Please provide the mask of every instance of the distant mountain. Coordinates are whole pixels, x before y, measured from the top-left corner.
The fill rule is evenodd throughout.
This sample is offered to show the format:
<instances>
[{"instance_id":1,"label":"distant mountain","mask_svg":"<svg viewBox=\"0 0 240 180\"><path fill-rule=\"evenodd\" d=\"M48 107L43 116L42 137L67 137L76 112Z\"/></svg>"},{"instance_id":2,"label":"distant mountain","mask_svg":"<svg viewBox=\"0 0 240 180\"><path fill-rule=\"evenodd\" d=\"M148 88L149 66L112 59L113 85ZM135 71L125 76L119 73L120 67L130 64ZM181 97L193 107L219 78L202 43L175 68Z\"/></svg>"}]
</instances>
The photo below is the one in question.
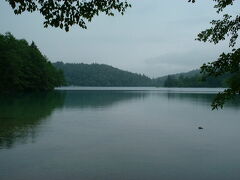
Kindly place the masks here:
<instances>
[{"instance_id":1,"label":"distant mountain","mask_svg":"<svg viewBox=\"0 0 240 180\"><path fill-rule=\"evenodd\" d=\"M194 70L184 73L180 73L161 77L159 81L162 80L162 82L161 82L164 87L227 87L227 81L231 75L230 74L226 74L221 76L216 77L204 78L203 74L200 73L200 70Z\"/></svg>"},{"instance_id":2,"label":"distant mountain","mask_svg":"<svg viewBox=\"0 0 240 180\"><path fill-rule=\"evenodd\" d=\"M53 63L56 68L60 69L64 72L65 78L68 84L68 85L85 86L152 86L152 79L146 76L141 74L133 73L115 68L111 66L103 64L99 64L93 63L94 64L75 63L71 63L55 62L57 63Z\"/></svg>"},{"instance_id":3,"label":"distant mountain","mask_svg":"<svg viewBox=\"0 0 240 180\"><path fill-rule=\"evenodd\" d=\"M186 72L173 74L163 76L153 79L153 84L155 84L155 85L160 87L164 87L165 82L169 76L173 77L173 78L177 79L181 76L186 77L184 78L189 78L195 76L200 76L200 70L198 69L190 71Z\"/></svg>"},{"instance_id":4,"label":"distant mountain","mask_svg":"<svg viewBox=\"0 0 240 180\"><path fill-rule=\"evenodd\" d=\"M203 79L203 75L201 74L199 69L193 70L188 72L180 73L173 74L152 79L144 75L130 72L118 69L108 65L103 64L99 64L93 63L94 64L74 63L69 63L57 62L52 64L57 68L63 71L68 85L83 86L144 86L167 87L226 87L227 85L226 81L229 77L229 75L226 75L215 78L209 78L205 80Z\"/></svg>"},{"instance_id":5,"label":"distant mountain","mask_svg":"<svg viewBox=\"0 0 240 180\"><path fill-rule=\"evenodd\" d=\"M197 70L193 70L186 72L178 73L169 75L172 76L174 76L176 78L181 77L179 76L187 77L191 77L202 74L200 73L200 69L195 69ZM169 76L168 74L166 77Z\"/></svg>"}]
</instances>

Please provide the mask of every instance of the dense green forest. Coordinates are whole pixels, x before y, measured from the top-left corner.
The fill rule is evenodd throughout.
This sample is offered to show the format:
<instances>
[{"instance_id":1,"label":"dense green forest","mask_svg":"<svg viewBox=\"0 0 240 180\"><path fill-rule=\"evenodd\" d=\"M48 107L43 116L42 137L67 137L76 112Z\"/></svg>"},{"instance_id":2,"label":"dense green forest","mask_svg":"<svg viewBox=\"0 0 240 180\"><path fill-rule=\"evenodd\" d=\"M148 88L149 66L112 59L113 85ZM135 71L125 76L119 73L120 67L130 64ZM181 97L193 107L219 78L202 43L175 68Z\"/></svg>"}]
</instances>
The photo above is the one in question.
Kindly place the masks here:
<instances>
[{"instance_id":1,"label":"dense green forest","mask_svg":"<svg viewBox=\"0 0 240 180\"><path fill-rule=\"evenodd\" d=\"M227 79L231 76L227 75L223 75L216 78L212 77L204 80L200 70L194 70L189 72L170 75L152 79L144 75L121 70L108 65L102 64L65 63L61 62L51 63L47 59L40 51L33 41L30 46L27 41L23 39L19 40L15 38L12 34L7 33L4 35L0 34L0 92L13 91L24 91L47 90L51 90L58 86L65 85L65 79L67 85L84 86L145 86L168 87L227 87Z\"/></svg>"},{"instance_id":2,"label":"dense green forest","mask_svg":"<svg viewBox=\"0 0 240 180\"><path fill-rule=\"evenodd\" d=\"M68 85L85 86L152 86L152 79L144 75L139 74L121 70L108 65L100 64L92 63L94 64L85 64L81 63L77 64L71 63L56 62L58 63L54 63L54 66L64 71L65 78L68 84Z\"/></svg>"},{"instance_id":3,"label":"dense green forest","mask_svg":"<svg viewBox=\"0 0 240 180\"><path fill-rule=\"evenodd\" d=\"M4 35L0 34L0 92L19 91L27 91L46 90L50 90L57 86L63 85L64 81L64 76L62 71L55 68L39 50L33 41L30 46L27 41L23 39L19 40L15 38L11 33L7 33Z\"/></svg>"},{"instance_id":4,"label":"dense green forest","mask_svg":"<svg viewBox=\"0 0 240 180\"><path fill-rule=\"evenodd\" d=\"M169 76L175 79L177 79L181 76L188 77L188 78L190 77L197 76L201 76L200 71L201 70L196 69L198 70L194 70L187 72L172 74L164 76L163 76L156 78L153 79L153 83L157 85L157 86L164 87L165 85L165 83L167 79Z\"/></svg>"},{"instance_id":5,"label":"dense green forest","mask_svg":"<svg viewBox=\"0 0 240 180\"><path fill-rule=\"evenodd\" d=\"M66 81L67 81L68 85L83 86L145 86L168 87L227 87L226 78L229 76L220 76L222 77L204 79L202 75L199 70L195 70L184 73L180 73L161 77L157 78L150 78L144 75L133 73L115 68L111 66L103 64L99 64L93 63L94 64L74 63L69 63L57 62L53 65L58 68L64 72Z\"/></svg>"},{"instance_id":6,"label":"dense green forest","mask_svg":"<svg viewBox=\"0 0 240 180\"><path fill-rule=\"evenodd\" d=\"M168 87L227 87L227 80L230 76L228 74L216 77L212 77L204 78L204 77L200 72L200 70L195 70L187 73L183 73L172 75L165 76L163 86Z\"/></svg>"}]
</instances>

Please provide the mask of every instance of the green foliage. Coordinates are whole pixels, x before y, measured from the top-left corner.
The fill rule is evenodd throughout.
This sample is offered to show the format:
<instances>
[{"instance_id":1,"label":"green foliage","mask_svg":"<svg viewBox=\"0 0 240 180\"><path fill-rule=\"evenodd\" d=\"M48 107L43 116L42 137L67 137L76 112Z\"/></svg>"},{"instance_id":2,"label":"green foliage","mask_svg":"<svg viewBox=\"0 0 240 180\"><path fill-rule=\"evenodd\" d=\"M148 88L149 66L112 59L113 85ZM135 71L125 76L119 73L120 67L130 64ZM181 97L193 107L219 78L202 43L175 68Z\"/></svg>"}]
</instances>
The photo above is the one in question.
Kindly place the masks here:
<instances>
[{"instance_id":1,"label":"green foliage","mask_svg":"<svg viewBox=\"0 0 240 180\"><path fill-rule=\"evenodd\" d=\"M64 71L66 81L67 81L68 85L85 86L152 86L152 80L148 77L144 75L129 72L118 69L111 66L106 65L102 64L87 64L79 63L81 64L68 63L58 62L53 64L58 68Z\"/></svg>"},{"instance_id":2,"label":"green foliage","mask_svg":"<svg viewBox=\"0 0 240 180\"><path fill-rule=\"evenodd\" d=\"M212 0L217 3L215 4L214 8L216 8L218 13L222 11L223 11L223 9L227 7L229 5L233 5L233 4L235 0ZM195 2L197 1L195 0L188 0L188 2L196 3Z\"/></svg>"},{"instance_id":3,"label":"green foliage","mask_svg":"<svg viewBox=\"0 0 240 180\"><path fill-rule=\"evenodd\" d=\"M45 27L51 26L58 27L67 31L73 25L78 25L82 28L86 28L86 21L91 21L93 17L97 16L100 13L104 13L109 16L113 16L115 11L124 14L127 8L132 6L127 1L115 0L91 0L87 1L83 0L32 0L6 0L11 6L16 14L20 14L26 11L31 12L38 11L45 17L44 26ZM233 49L231 53L221 54L218 60L211 63L205 64L200 68L206 79L207 78L217 77L226 74L232 75L229 79L230 88L217 96L212 105L214 109L219 107L223 107L224 102L229 99L240 93L240 83L238 83L240 71L239 70L240 65L239 63L240 55L239 53L240 49ZM224 40L228 37L230 38L229 47L234 48L238 37L238 32L240 28L240 15L233 16L228 14L224 14L222 19L218 20L213 20L211 23L212 27L205 30L198 34L197 40L205 42L210 42L216 44ZM222 13L226 7L234 4L237 0L212 0L216 3L214 7L217 13ZM14 63L8 62L9 70L3 70L2 74L12 73L9 77L13 83L20 81L16 77L22 72L14 71L17 65ZM9 54L9 56L17 62L18 57ZM195 3L196 0L188 0L188 2ZM4 63L0 65L5 65ZM7 83L7 79L5 83Z\"/></svg>"},{"instance_id":4,"label":"green foliage","mask_svg":"<svg viewBox=\"0 0 240 180\"><path fill-rule=\"evenodd\" d=\"M37 47L33 42L30 46L26 40L17 40L14 36L7 32L5 36L0 34L0 92L15 91L25 91L46 90L50 90L57 86L58 86L64 83L63 73L55 68L41 53Z\"/></svg>"},{"instance_id":5,"label":"green foliage","mask_svg":"<svg viewBox=\"0 0 240 180\"><path fill-rule=\"evenodd\" d=\"M226 80L229 76L230 75L225 75L217 77L213 77L206 79L199 73L196 74L191 76L184 76L184 74L176 75L168 75L164 83L164 86L167 87L206 87L227 87L228 85L226 81Z\"/></svg>"},{"instance_id":6,"label":"green foliage","mask_svg":"<svg viewBox=\"0 0 240 180\"><path fill-rule=\"evenodd\" d=\"M204 75L205 78L222 76L228 73L229 77L228 80L229 88L222 92L218 94L212 104L212 109L218 109L218 107L222 108L224 104L227 100L231 99L240 94L240 85L239 81L240 67L240 48L237 49L235 48L238 37L238 33L240 29L240 15L233 16L228 14L224 14L221 20L215 20L211 21L212 27L205 30L198 34L197 40L205 42L208 42L216 44L229 38L229 47L233 48L231 53L222 53L216 61L209 63L205 64L201 67L201 71ZM224 12L224 9L230 5L234 5L237 0L214 0L216 3L214 7L218 13ZM195 0L189 0L189 2L195 2Z\"/></svg>"},{"instance_id":7,"label":"green foliage","mask_svg":"<svg viewBox=\"0 0 240 180\"><path fill-rule=\"evenodd\" d=\"M230 83L225 81L231 76L227 75L223 75L218 77L212 77L205 80L203 76L200 74L200 70L194 70L189 72L166 76L152 79L144 75L129 72L118 69L108 65L100 64L87 64L79 63L81 64L69 63L58 62L53 65L63 71L68 85L83 86L154 86L159 87L163 86L168 87L227 87Z\"/></svg>"},{"instance_id":8,"label":"green foliage","mask_svg":"<svg viewBox=\"0 0 240 180\"><path fill-rule=\"evenodd\" d=\"M31 12L38 11L42 14L45 19L44 23L44 27L48 27L49 25L55 27L63 29L69 32L69 28L73 25L78 25L82 28L87 29L86 22L92 21L93 17L97 16L101 13L104 13L109 16L114 16L115 12L119 12L123 15L126 9L132 6L125 1L117 0L87 0L89 1L83 0L5 0L10 4L13 9L15 14L20 14L26 11Z\"/></svg>"}]
</instances>

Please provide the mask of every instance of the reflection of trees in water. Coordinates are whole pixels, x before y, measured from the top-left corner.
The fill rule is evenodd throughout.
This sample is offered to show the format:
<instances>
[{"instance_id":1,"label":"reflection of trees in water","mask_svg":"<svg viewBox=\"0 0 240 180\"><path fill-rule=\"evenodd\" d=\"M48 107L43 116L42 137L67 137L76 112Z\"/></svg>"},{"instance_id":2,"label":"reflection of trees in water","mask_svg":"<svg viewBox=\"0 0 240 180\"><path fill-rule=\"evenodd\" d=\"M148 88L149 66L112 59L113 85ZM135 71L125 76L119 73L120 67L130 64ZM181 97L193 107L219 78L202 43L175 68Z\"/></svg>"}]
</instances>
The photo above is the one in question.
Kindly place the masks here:
<instances>
[{"instance_id":1,"label":"reflection of trees in water","mask_svg":"<svg viewBox=\"0 0 240 180\"><path fill-rule=\"evenodd\" d=\"M53 91L55 92L41 93L20 94L12 96L0 96L0 148L10 148L16 143L26 143L30 140L34 141L34 140L37 135L39 125L57 108L64 107L62 106L73 108L89 108L108 107L113 105L116 103L128 100L143 98L145 97L146 93L141 92L113 91L66 91L68 92Z\"/></svg>"},{"instance_id":2,"label":"reflection of trees in water","mask_svg":"<svg viewBox=\"0 0 240 180\"><path fill-rule=\"evenodd\" d=\"M70 108L107 108L122 102L140 100L145 98L150 95L158 98L167 98L170 100L175 100L181 102L195 103L210 107L211 102L215 95L213 94L187 93L163 93L147 91L65 91L67 92L59 91L56 91L48 93L40 93L22 94L11 96L0 96L0 148L11 148L16 142L24 143L30 140L34 140L37 135L39 125L41 124L43 120L50 116L54 109L63 107ZM240 99L230 102L226 107L239 108L240 104Z\"/></svg>"},{"instance_id":3,"label":"reflection of trees in water","mask_svg":"<svg viewBox=\"0 0 240 180\"><path fill-rule=\"evenodd\" d=\"M51 92L49 93L37 93L19 94L14 96L10 95L0 96L0 147L9 148L16 142L21 142L23 143L30 139L34 140L36 133L37 128L41 121L47 117L52 113L55 108L62 107L64 103L64 94L57 92Z\"/></svg>"},{"instance_id":4,"label":"reflection of trees in water","mask_svg":"<svg viewBox=\"0 0 240 180\"><path fill-rule=\"evenodd\" d=\"M110 107L115 104L118 103L131 100L137 99L141 99L145 98L148 94L148 93L140 91L67 91L65 101L65 107L76 108L87 108Z\"/></svg>"},{"instance_id":5,"label":"reflection of trees in water","mask_svg":"<svg viewBox=\"0 0 240 180\"><path fill-rule=\"evenodd\" d=\"M213 100L216 95L217 94L197 93L161 93L161 95L166 97L170 100L179 100L183 102L185 101L199 103L204 105L208 105L210 109L211 108L210 106ZM240 105L240 98L239 96L235 98L235 99L228 102L225 107L238 108Z\"/></svg>"}]
</instances>

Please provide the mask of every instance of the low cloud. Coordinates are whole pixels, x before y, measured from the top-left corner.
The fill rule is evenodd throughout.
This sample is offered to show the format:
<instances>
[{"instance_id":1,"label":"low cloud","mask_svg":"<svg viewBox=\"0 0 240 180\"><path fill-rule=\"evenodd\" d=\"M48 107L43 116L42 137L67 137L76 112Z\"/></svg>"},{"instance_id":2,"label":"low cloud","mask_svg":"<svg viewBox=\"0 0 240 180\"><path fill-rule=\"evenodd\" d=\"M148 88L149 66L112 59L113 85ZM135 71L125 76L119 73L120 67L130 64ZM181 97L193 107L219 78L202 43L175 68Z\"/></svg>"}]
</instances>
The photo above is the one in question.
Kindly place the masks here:
<instances>
[{"instance_id":1,"label":"low cloud","mask_svg":"<svg viewBox=\"0 0 240 180\"><path fill-rule=\"evenodd\" d=\"M188 71L199 68L204 63L205 63L216 60L216 59L220 53L219 49L218 51L213 48L205 47L198 50L194 50L182 52L178 52L166 53L161 55L157 57L153 57L149 58L144 61L146 66L145 67L145 72L150 72L149 76L158 76Z\"/></svg>"}]
</instances>

